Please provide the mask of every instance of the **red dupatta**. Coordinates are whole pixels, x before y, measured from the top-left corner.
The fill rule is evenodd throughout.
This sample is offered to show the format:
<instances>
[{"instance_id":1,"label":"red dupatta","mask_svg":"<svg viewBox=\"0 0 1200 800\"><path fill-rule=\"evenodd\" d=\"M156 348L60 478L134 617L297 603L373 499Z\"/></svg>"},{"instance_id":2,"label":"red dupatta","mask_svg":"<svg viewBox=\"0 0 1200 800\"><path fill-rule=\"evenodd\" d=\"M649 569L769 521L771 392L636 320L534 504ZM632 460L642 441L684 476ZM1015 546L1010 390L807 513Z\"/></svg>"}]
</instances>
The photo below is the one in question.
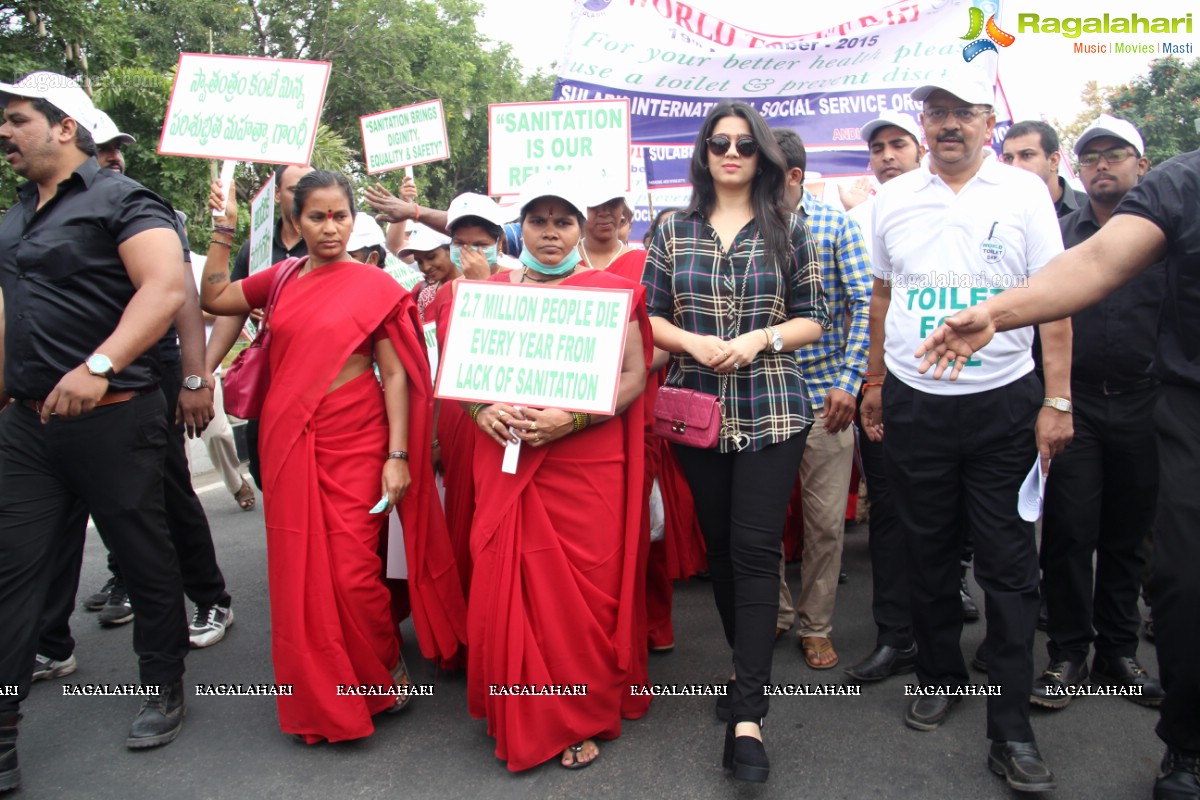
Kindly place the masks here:
<instances>
[{"instance_id":1,"label":"red dupatta","mask_svg":"<svg viewBox=\"0 0 1200 800\"><path fill-rule=\"evenodd\" d=\"M264 403L260 434L265 496L272 496L283 467L344 363L359 345L382 328L406 370L409 395L409 468L413 483L397 508L404 528L413 621L422 655L431 659L451 659L465 640L465 604L434 483L430 459L433 394L424 339L412 297L389 276L378 268L352 262L337 262L290 281L283 287L273 332L270 360L272 382ZM303 321L290 325L277 323L291 316ZM371 504L378 498L364 498Z\"/></svg>"}]
</instances>

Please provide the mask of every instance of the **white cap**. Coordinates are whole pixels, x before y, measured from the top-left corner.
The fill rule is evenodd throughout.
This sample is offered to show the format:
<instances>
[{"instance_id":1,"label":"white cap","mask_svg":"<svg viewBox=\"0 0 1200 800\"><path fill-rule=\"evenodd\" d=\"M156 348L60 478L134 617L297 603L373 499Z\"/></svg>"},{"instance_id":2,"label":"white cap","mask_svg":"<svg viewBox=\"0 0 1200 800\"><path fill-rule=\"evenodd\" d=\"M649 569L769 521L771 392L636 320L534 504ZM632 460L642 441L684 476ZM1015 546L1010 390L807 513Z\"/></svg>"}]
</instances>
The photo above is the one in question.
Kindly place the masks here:
<instances>
[{"instance_id":1,"label":"white cap","mask_svg":"<svg viewBox=\"0 0 1200 800\"><path fill-rule=\"evenodd\" d=\"M543 197L556 197L565 201L583 216L587 215L589 193L586 186L582 186L578 176L572 178L571 173L565 171L547 170L534 175L524 185L518 206L523 214L526 207L536 200Z\"/></svg>"},{"instance_id":2,"label":"white cap","mask_svg":"<svg viewBox=\"0 0 1200 800\"><path fill-rule=\"evenodd\" d=\"M865 124L860 130L861 139L866 143L870 144L875 133L882 128L891 126L898 127L914 137L917 143L921 143L922 135L921 130L916 121L910 114L899 112L885 112L879 117Z\"/></svg>"},{"instance_id":3,"label":"white cap","mask_svg":"<svg viewBox=\"0 0 1200 800\"><path fill-rule=\"evenodd\" d=\"M103 145L112 142L119 142L123 144L131 144L137 140L131 135L120 131L109 115L105 112L97 109L98 124L93 133L93 139L97 145Z\"/></svg>"},{"instance_id":4,"label":"white cap","mask_svg":"<svg viewBox=\"0 0 1200 800\"><path fill-rule=\"evenodd\" d=\"M450 245L451 241L449 237L422 224L415 224L407 243L397 254L401 257L417 252L429 252L441 247Z\"/></svg>"},{"instance_id":5,"label":"white cap","mask_svg":"<svg viewBox=\"0 0 1200 800\"><path fill-rule=\"evenodd\" d=\"M11 97L16 97L45 100L69 117L94 136L100 124L99 112L83 89L74 81L62 75L46 71L39 71L28 74L15 84L11 84L0 82L0 108L7 107Z\"/></svg>"},{"instance_id":6,"label":"white cap","mask_svg":"<svg viewBox=\"0 0 1200 800\"><path fill-rule=\"evenodd\" d=\"M355 216L353 229L347 244L347 252L354 252L372 246L386 246L386 240L382 230L371 214L361 211Z\"/></svg>"},{"instance_id":7,"label":"white cap","mask_svg":"<svg viewBox=\"0 0 1200 800\"><path fill-rule=\"evenodd\" d=\"M943 90L972 105L984 105L993 106L995 101L994 81L976 70L965 69L942 79L937 83L920 86L911 92L912 100L923 101L936 90Z\"/></svg>"},{"instance_id":8,"label":"white cap","mask_svg":"<svg viewBox=\"0 0 1200 800\"><path fill-rule=\"evenodd\" d=\"M512 207L503 208L489 197L475 193L465 193L459 195L452 200L447 210L447 228L453 228L456 221L464 217L478 217L498 226L513 220L516 209Z\"/></svg>"},{"instance_id":9,"label":"white cap","mask_svg":"<svg viewBox=\"0 0 1200 800\"><path fill-rule=\"evenodd\" d=\"M1114 117L1108 114L1102 114L1086 128L1076 141L1074 147L1074 152L1078 156L1089 142L1096 138L1107 136L1119 139L1134 147L1140 157L1144 154L1144 142L1136 128L1128 121Z\"/></svg>"}]
</instances>

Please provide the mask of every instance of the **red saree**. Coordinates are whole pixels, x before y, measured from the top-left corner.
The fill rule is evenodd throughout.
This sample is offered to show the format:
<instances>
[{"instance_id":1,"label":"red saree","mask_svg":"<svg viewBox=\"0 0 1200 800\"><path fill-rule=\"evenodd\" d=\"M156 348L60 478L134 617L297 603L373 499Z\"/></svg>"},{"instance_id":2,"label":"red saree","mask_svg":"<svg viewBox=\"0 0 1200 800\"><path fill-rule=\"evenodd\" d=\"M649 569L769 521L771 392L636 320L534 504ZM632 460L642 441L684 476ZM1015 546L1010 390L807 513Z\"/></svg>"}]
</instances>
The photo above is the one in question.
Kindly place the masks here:
<instances>
[{"instance_id":1,"label":"red saree","mask_svg":"<svg viewBox=\"0 0 1200 800\"><path fill-rule=\"evenodd\" d=\"M621 719L644 715L650 698L632 696L630 686L647 682L645 633L638 623L638 594L644 591L646 544L641 525L643 509L643 401L639 396L620 417L569 435L543 448L522 447L516 475L501 473L502 449L476 429L474 464L477 504L471 531L471 549L474 561L468 616L468 700L471 716L488 718L488 732L496 739L496 755L513 771L528 769L560 755L565 748L586 738L614 738L620 734ZM503 687L571 685L587 684L586 695L561 696L504 695ZM561 285L636 288L625 280L597 271L587 271L568 279ZM635 311L648 363L652 341L640 287L635 296Z\"/></svg>"},{"instance_id":2,"label":"red saree","mask_svg":"<svg viewBox=\"0 0 1200 800\"><path fill-rule=\"evenodd\" d=\"M339 684L393 684L391 672L399 660L399 645L380 555L385 520L367 513L380 496L380 479L388 445L388 429L382 389L370 370L328 394L327 390L351 353L377 330L387 334L409 378L409 450L418 455L430 451L432 391L424 345L413 301L387 274L373 267L347 262L328 265L288 282L272 315L271 385L263 407L259 439L263 471L273 655L277 682L294 685L294 696L277 698L282 731L302 735L308 743L359 738L373 733L372 716L393 704L390 696L338 696ZM397 509L404 527L412 611L421 653L428 658L453 658L465 636L465 610L427 457L409 460L412 484ZM254 276L243 287L248 301L270 278Z\"/></svg>"},{"instance_id":3,"label":"red saree","mask_svg":"<svg viewBox=\"0 0 1200 800\"><path fill-rule=\"evenodd\" d=\"M475 424L456 401L440 402L437 436L441 445L445 499L445 517L464 596L468 595L471 573L470 531L475 503L475 493L472 466L475 440L473 430ZM456 281L443 287L426 311L426 322L435 321L439 352L444 352Z\"/></svg>"},{"instance_id":4,"label":"red saree","mask_svg":"<svg viewBox=\"0 0 1200 800\"><path fill-rule=\"evenodd\" d=\"M704 568L703 537L696 517L690 489L675 461L673 451L653 431L653 405L659 387L664 383L668 367L664 366L648 376L645 395L646 417L645 449L646 467L645 491L648 505L649 493L654 480L658 479L664 502L666 529L663 539L649 545L645 605L648 643L650 647L665 647L674 644L672 613L674 579L686 579ZM616 258L605 271L641 284L647 252L643 250L632 250ZM645 521L647 539L649 534L648 517Z\"/></svg>"}]
</instances>

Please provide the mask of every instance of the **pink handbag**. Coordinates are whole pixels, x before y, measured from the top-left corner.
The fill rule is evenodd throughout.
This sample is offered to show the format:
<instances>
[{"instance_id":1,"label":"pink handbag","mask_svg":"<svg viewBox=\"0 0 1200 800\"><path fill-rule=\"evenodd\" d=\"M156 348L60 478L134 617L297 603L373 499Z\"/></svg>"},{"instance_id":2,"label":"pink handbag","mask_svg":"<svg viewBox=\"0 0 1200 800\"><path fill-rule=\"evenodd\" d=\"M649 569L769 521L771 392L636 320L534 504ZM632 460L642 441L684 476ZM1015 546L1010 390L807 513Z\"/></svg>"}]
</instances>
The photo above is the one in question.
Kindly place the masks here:
<instances>
[{"instance_id":1,"label":"pink handbag","mask_svg":"<svg viewBox=\"0 0 1200 800\"><path fill-rule=\"evenodd\" d=\"M268 346L270 338L269 319L284 283L306 263L307 256L300 258L288 258L276 273L271 285L263 318L254 341L238 354L222 378L225 411L241 419L259 419L270 381L269 356Z\"/></svg>"},{"instance_id":2,"label":"pink handbag","mask_svg":"<svg viewBox=\"0 0 1200 800\"><path fill-rule=\"evenodd\" d=\"M656 395L653 427L656 434L665 439L674 443L702 449L713 449L717 444L722 422L721 402L717 396L690 389L662 385Z\"/></svg>"}]
</instances>

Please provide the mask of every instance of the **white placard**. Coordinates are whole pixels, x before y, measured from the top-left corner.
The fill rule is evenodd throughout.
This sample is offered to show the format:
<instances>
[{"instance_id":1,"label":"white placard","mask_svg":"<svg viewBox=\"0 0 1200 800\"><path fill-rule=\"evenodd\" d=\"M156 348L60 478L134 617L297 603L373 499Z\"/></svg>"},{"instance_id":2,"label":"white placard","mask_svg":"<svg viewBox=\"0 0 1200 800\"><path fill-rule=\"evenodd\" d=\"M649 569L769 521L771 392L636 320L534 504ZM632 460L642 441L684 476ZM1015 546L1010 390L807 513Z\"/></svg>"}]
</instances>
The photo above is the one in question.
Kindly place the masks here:
<instances>
[{"instance_id":1,"label":"white placard","mask_svg":"<svg viewBox=\"0 0 1200 800\"><path fill-rule=\"evenodd\" d=\"M625 188L629 189L630 148L629 103L628 99L558 102L489 104L489 194L497 196L519 194L522 186L529 178L541 171L575 171L589 178L623 179Z\"/></svg>"},{"instance_id":2,"label":"white placard","mask_svg":"<svg viewBox=\"0 0 1200 800\"><path fill-rule=\"evenodd\" d=\"M253 199L251 206L251 218L249 264L249 274L254 274L273 265L274 206L275 202L275 184L273 176L268 178L265 184Z\"/></svg>"},{"instance_id":3,"label":"white placard","mask_svg":"<svg viewBox=\"0 0 1200 800\"><path fill-rule=\"evenodd\" d=\"M367 173L374 174L405 167L411 176L411 165L446 159L450 156L443 109L440 98L427 102L368 115L360 118Z\"/></svg>"},{"instance_id":4,"label":"white placard","mask_svg":"<svg viewBox=\"0 0 1200 800\"><path fill-rule=\"evenodd\" d=\"M315 140L330 68L329 62L181 53L158 147L159 154L268 163L307 165Z\"/></svg>"},{"instance_id":5,"label":"white placard","mask_svg":"<svg viewBox=\"0 0 1200 800\"><path fill-rule=\"evenodd\" d=\"M443 399L507 403L538 408L553 408L606 415L614 413L633 290L587 287L538 287L509 283L458 281L437 382L437 396Z\"/></svg>"},{"instance_id":6,"label":"white placard","mask_svg":"<svg viewBox=\"0 0 1200 800\"><path fill-rule=\"evenodd\" d=\"M438 372L439 356L437 337L437 322L428 322L423 325L423 329L430 368L430 374L435 380Z\"/></svg>"}]
</instances>

